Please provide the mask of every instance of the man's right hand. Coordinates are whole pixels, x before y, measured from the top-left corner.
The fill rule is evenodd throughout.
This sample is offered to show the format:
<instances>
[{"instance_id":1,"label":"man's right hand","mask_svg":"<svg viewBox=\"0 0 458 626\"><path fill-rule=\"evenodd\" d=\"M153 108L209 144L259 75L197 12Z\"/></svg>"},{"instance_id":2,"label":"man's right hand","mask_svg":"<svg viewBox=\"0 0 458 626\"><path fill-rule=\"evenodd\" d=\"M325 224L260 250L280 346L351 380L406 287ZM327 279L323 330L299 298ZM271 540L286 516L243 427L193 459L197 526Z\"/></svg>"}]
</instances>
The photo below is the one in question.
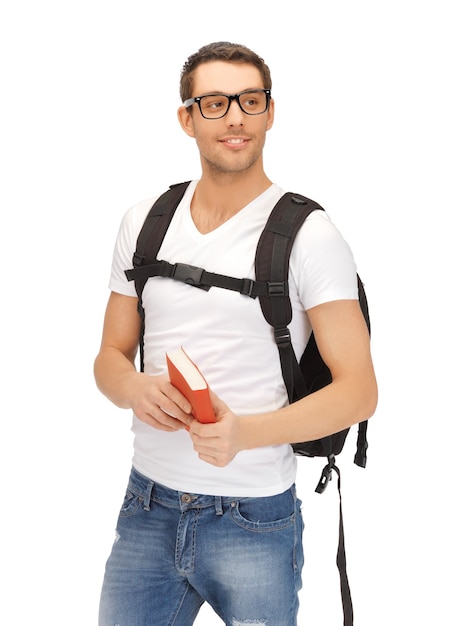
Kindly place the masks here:
<instances>
[{"instance_id":1,"label":"man's right hand","mask_svg":"<svg viewBox=\"0 0 458 626\"><path fill-rule=\"evenodd\" d=\"M181 392L172 385L166 376L150 376L143 373L133 372L128 375L130 381L125 382L129 385L132 409L139 420L157 429L170 432L189 427L195 418L191 414L191 406Z\"/></svg>"}]
</instances>

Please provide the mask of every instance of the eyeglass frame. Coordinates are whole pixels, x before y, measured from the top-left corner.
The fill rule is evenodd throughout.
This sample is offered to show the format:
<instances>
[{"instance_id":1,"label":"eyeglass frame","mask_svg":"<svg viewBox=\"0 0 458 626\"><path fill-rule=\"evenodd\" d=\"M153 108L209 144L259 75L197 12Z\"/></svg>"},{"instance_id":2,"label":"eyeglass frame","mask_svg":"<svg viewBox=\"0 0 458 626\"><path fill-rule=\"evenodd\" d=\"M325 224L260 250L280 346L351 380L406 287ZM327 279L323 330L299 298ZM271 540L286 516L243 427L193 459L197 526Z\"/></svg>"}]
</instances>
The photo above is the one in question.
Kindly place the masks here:
<instances>
[{"instance_id":1,"label":"eyeglass frame","mask_svg":"<svg viewBox=\"0 0 458 626\"><path fill-rule=\"evenodd\" d=\"M232 103L235 99L241 111L246 114L252 116L264 114L269 108L271 97L271 89L252 88L254 89L247 89L237 94L211 93L200 96L190 98L184 101L183 106L186 108L190 108L192 104L197 103L201 114L204 119L212 120L221 119L228 114ZM207 117L203 114L201 106L201 99L210 96L222 96L227 97L229 101L227 109L224 114L218 117ZM243 109L239 97L247 93L254 93L263 92L266 96L266 107L262 112L256 113L249 113Z\"/></svg>"}]
</instances>

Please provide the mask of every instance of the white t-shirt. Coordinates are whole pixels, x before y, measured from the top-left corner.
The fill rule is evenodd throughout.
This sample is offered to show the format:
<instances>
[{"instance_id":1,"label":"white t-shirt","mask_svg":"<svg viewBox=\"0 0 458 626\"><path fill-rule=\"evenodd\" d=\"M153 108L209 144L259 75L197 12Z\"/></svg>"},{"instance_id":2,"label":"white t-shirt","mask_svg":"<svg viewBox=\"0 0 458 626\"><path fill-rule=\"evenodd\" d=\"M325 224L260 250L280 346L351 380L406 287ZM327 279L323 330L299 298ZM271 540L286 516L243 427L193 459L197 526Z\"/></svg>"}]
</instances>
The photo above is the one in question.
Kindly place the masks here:
<instances>
[{"instance_id":1,"label":"white t-shirt","mask_svg":"<svg viewBox=\"0 0 458 626\"><path fill-rule=\"evenodd\" d=\"M155 277L148 280L143 293L145 313L144 361L145 373L152 375L167 374L165 352L182 346L199 367L211 387L236 414L240 416L270 411L285 406L288 402L281 371L278 353L270 325L265 321L258 300L224 289L214 287L207 291L167 278ZM134 450L133 465L140 472L155 481L176 490L204 494L239 497L276 495L289 488L295 479L296 460L289 445L279 445L240 452L227 467L218 468L199 460L186 430L170 433L157 430L145 424L133 415ZM192 181L171 222L157 257L173 263L180 262L204 268L208 271L240 278L255 278L254 263L257 242L270 212L284 192L273 184L262 194L218 228L206 234L199 233L190 214L190 204L197 181ZM293 317L290 327L295 352L300 358L311 332L306 310L324 302L343 299L357 299L356 268L350 249L324 211L314 211L298 233L291 255L289 280ZM154 199L148 199L134 206L124 216L115 247L110 284L111 291L136 297L134 283L127 280L123 271L130 268L138 234Z\"/></svg>"}]
</instances>

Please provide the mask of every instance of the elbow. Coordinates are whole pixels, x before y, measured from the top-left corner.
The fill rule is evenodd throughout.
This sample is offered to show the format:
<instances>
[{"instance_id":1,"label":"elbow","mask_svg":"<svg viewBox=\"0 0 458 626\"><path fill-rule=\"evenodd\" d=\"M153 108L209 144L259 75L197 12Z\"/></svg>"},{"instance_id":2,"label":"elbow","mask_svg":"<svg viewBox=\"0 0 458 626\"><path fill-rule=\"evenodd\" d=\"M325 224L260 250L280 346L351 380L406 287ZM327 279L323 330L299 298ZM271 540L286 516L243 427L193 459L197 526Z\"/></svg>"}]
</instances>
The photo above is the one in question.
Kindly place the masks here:
<instances>
[{"instance_id":1,"label":"elbow","mask_svg":"<svg viewBox=\"0 0 458 626\"><path fill-rule=\"evenodd\" d=\"M337 377L333 380L339 401L339 404L342 408L342 423L347 427L363 422L371 418L375 413L378 401L378 387L373 367L360 369L341 379Z\"/></svg>"},{"instance_id":2,"label":"elbow","mask_svg":"<svg viewBox=\"0 0 458 626\"><path fill-rule=\"evenodd\" d=\"M370 380L367 380L363 387L363 391L360 396L359 409L359 417L358 422L364 421L370 419L375 413L378 402L378 388L375 376L371 376Z\"/></svg>"},{"instance_id":3,"label":"elbow","mask_svg":"<svg viewBox=\"0 0 458 626\"><path fill-rule=\"evenodd\" d=\"M340 391L340 399L347 398L347 402L340 405L345 407L345 417L346 427L350 427L354 425L370 419L375 413L378 401L378 388L376 379L374 373L365 371L364 374L360 372L349 377Z\"/></svg>"},{"instance_id":4,"label":"elbow","mask_svg":"<svg viewBox=\"0 0 458 626\"><path fill-rule=\"evenodd\" d=\"M93 365L93 376L95 380L97 386L100 390L100 383L99 385L101 374L101 370L102 368L100 364L101 358L101 354L99 353L94 360Z\"/></svg>"}]
</instances>

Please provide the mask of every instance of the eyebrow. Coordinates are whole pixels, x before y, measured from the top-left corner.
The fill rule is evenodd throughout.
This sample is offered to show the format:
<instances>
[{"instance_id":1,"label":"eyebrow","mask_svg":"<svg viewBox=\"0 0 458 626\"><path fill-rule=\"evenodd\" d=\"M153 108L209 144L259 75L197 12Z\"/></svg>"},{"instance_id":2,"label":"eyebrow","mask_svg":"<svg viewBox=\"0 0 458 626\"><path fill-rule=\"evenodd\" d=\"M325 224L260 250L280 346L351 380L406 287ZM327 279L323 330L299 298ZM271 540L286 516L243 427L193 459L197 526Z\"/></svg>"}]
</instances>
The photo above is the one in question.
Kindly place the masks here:
<instances>
[{"instance_id":1,"label":"eyebrow","mask_svg":"<svg viewBox=\"0 0 458 626\"><path fill-rule=\"evenodd\" d=\"M205 93L198 96L193 96L196 97L200 97L208 95L235 95L224 91L214 90L216 91L209 91ZM263 90L265 88L263 87L249 87L235 93L240 94L249 91Z\"/></svg>"}]
</instances>

